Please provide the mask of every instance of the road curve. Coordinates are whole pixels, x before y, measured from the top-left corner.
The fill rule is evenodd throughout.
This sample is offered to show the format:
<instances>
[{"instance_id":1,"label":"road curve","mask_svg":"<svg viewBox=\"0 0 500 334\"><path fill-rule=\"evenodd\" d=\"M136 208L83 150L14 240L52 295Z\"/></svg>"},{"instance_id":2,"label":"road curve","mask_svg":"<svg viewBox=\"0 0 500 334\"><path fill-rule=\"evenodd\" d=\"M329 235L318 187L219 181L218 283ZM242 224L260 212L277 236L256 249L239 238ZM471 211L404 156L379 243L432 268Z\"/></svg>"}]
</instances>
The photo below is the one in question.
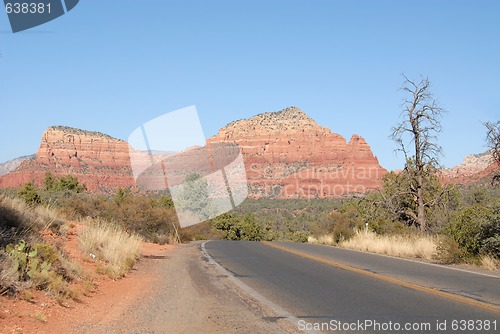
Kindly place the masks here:
<instances>
[{"instance_id":1,"label":"road curve","mask_svg":"<svg viewBox=\"0 0 500 334\"><path fill-rule=\"evenodd\" d=\"M203 247L208 255L235 279L270 303L295 319L298 329L311 332L337 332L384 333L388 332L409 333L496 333L500 331L500 278L400 259L323 246L304 244L219 241L208 241Z\"/></svg>"}]
</instances>

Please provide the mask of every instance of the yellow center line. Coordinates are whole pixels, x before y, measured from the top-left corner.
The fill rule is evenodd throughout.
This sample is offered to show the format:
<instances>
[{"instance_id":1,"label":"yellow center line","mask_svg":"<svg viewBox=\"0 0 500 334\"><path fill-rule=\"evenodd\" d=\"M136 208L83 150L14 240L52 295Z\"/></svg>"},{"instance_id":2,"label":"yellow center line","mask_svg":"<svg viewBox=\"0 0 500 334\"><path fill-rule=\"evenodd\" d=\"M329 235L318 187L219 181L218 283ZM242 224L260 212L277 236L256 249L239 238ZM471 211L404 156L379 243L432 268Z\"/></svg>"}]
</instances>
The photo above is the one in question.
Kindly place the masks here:
<instances>
[{"instance_id":1,"label":"yellow center line","mask_svg":"<svg viewBox=\"0 0 500 334\"><path fill-rule=\"evenodd\" d=\"M372 272L357 268L303 252L301 251L290 249L281 245L279 245L264 241L261 244L286 252L305 258L342 269L346 270L383 281L418 291L445 298L458 302L494 312L500 312L500 306L481 301L476 300L451 293L404 281L391 277L378 274Z\"/></svg>"}]
</instances>

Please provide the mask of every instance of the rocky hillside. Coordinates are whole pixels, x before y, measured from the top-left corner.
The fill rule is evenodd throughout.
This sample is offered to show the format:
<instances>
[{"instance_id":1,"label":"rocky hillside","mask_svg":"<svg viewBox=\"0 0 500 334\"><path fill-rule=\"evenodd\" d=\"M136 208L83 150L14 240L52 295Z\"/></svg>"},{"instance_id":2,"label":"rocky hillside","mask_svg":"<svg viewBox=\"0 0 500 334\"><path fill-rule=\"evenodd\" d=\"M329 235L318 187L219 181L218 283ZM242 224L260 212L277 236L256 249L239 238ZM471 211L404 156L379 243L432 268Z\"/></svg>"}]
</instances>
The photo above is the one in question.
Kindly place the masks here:
<instances>
[{"instance_id":1,"label":"rocky hillside","mask_svg":"<svg viewBox=\"0 0 500 334\"><path fill-rule=\"evenodd\" d=\"M278 112L264 113L251 118L234 122L221 129L218 134L208 140L209 144L220 143L235 143L241 148L244 158L251 197L306 198L324 198L339 197L354 193L363 193L380 185L381 179L387 171L381 167L366 141L358 135L353 135L349 142L340 135L333 133L328 129L319 125L301 110L295 107L290 107Z\"/></svg>"},{"instance_id":2,"label":"rocky hillside","mask_svg":"<svg viewBox=\"0 0 500 334\"><path fill-rule=\"evenodd\" d=\"M19 157L0 164L0 176L7 174L14 170L24 161L35 157L34 153L33 155Z\"/></svg>"},{"instance_id":3,"label":"rocky hillside","mask_svg":"<svg viewBox=\"0 0 500 334\"><path fill-rule=\"evenodd\" d=\"M476 183L485 181L487 182L491 181L493 174L498 168L490 152L487 151L483 153L470 155L465 157L462 163L452 168L446 169L442 169L440 177L443 183L454 184L463 184Z\"/></svg>"},{"instance_id":4,"label":"rocky hillside","mask_svg":"<svg viewBox=\"0 0 500 334\"><path fill-rule=\"evenodd\" d=\"M218 134L206 140L213 152L219 145L236 144L240 147L243 154L251 197L304 198L323 198L340 197L355 193L363 193L379 186L386 170L381 167L366 141L358 135L353 135L348 143L345 138L319 125L301 110L295 107L290 107L278 112L260 114L249 119L236 121L221 129ZM103 191L136 185L132 175L128 143L98 132L85 131L67 127L54 126L47 129L43 135L40 147L34 158L25 161L11 173L0 177L0 187L17 187L31 181L41 185L46 171L57 175L75 174L91 191ZM186 152L180 153L175 160L176 164L193 166L200 165L201 170L211 164L203 162L203 154L197 152L202 148L197 148ZM143 173L143 183L157 185L160 189L166 185L163 174L152 169ZM235 158L234 152L223 162L217 162L224 166ZM165 158L167 166L171 158ZM211 172L205 170L200 174L207 174ZM221 168L216 164L211 168Z\"/></svg>"},{"instance_id":5,"label":"rocky hillside","mask_svg":"<svg viewBox=\"0 0 500 334\"><path fill-rule=\"evenodd\" d=\"M133 178L131 173L127 143L101 133L60 126L49 127L43 134L40 146L34 158L23 161L19 167L9 174L0 177L0 188L17 187L29 182L42 183L45 173L50 172L56 175L74 175L92 191L112 189L119 187L125 187L133 185Z\"/></svg>"}]
</instances>

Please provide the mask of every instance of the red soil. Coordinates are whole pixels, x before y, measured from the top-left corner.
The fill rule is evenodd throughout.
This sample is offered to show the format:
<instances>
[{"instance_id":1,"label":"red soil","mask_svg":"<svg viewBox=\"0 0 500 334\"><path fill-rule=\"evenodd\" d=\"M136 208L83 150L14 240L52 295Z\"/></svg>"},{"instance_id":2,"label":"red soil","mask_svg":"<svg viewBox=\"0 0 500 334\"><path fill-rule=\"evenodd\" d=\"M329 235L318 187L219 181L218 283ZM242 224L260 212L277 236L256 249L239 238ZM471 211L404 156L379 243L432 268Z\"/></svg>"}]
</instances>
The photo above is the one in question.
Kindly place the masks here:
<instances>
[{"instance_id":1,"label":"red soil","mask_svg":"<svg viewBox=\"0 0 500 334\"><path fill-rule=\"evenodd\" d=\"M106 276L97 274L95 270L97 262L81 252L78 248L76 235L81 226L77 223L72 223L72 228L63 242L63 248L69 256L75 260L81 267L85 278L73 283L73 288L79 292L77 300L65 299L60 302L41 291L31 290L15 298L0 297L0 334L23 333L56 334L71 333L73 328L83 323L107 323L116 319L135 301L148 292L157 278L140 269L147 265L146 261L139 261L135 269L130 272L125 278L118 280L112 280ZM143 257L163 255L174 247L169 245L144 244L142 252ZM61 238L51 233L47 233L42 237L49 242L55 242Z\"/></svg>"}]
</instances>

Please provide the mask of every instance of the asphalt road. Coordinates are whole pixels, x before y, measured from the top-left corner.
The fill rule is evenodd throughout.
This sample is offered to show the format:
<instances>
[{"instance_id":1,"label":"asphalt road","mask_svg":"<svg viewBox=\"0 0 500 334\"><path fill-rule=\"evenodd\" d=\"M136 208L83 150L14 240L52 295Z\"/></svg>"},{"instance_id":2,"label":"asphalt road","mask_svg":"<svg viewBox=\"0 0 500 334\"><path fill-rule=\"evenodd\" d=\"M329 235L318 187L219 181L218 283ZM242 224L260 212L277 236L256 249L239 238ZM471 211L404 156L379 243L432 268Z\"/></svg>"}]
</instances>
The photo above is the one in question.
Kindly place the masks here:
<instances>
[{"instance_id":1,"label":"asphalt road","mask_svg":"<svg viewBox=\"0 0 500 334\"><path fill-rule=\"evenodd\" d=\"M247 289L248 293L255 294L270 307L277 309L277 318L289 317L300 330L312 332L336 332L385 333L389 332L410 333L500 333L500 278L389 257L309 244L276 243L268 244L254 242L208 241L203 247L210 258L220 265L220 270Z\"/></svg>"}]
</instances>

